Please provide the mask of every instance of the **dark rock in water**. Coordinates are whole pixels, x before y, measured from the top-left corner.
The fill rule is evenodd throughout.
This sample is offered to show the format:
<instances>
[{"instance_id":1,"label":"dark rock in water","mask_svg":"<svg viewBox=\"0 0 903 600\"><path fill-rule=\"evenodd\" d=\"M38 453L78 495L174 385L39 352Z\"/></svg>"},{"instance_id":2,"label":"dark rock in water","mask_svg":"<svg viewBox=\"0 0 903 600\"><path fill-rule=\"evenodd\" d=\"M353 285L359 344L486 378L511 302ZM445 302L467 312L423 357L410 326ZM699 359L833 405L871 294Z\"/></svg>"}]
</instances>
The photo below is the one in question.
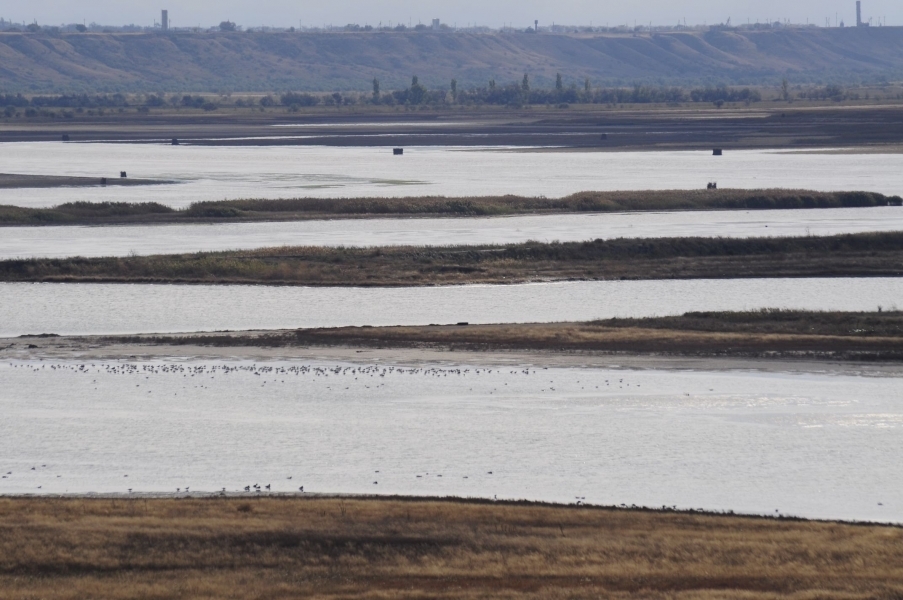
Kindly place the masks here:
<instances>
[{"instance_id":1,"label":"dark rock in water","mask_svg":"<svg viewBox=\"0 0 903 600\"><path fill-rule=\"evenodd\" d=\"M397 156L399 155L403 155L404 151L404 149L402 148L394 148L393 150L393 154Z\"/></svg>"}]
</instances>

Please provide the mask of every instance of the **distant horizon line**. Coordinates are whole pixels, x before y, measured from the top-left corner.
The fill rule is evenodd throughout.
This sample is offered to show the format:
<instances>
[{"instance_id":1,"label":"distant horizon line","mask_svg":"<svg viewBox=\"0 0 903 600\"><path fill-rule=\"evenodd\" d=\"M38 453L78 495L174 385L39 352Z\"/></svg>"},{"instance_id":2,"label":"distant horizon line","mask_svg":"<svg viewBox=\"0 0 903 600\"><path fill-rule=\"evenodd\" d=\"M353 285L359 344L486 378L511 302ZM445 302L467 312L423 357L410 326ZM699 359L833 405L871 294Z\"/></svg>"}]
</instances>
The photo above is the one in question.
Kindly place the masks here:
<instances>
[{"instance_id":1,"label":"distant horizon line","mask_svg":"<svg viewBox=\"0 0 903 600\"><path fill-rule=\"evenodd\" d=\"M418 30L451 32L464 31L505 33L512 32L568 33L651 32L697 31L715 28L743 31L753 31L763 29L832 29L866 27L897 27L901 25L887 25L886 17L863 19L863 25L847 24L844 19L821 23L813 21L797 22L790 20L749 20L736 24L729 21L718 23L698 23L656 24L651 22L630 24L562 24L553 22L534 29L534 23L519 27L510 25L494 26L469 22L464 25L439 21L438 27L432 23L417 22L399 23L392 21L380 22L375 25L358 23L310 25L301 24L300 20L298 25L241 25L228 19L212 25L199 24L185 26L175 25L169 16L169 26L164 30L160 23L155 20L152 25L126 24L104 24L87 21L56 24L10 20L0 17L0 32L9 31L9 28L28 27L34 24L44 30L57 28L71 30L81 26L94 30L111 29L125 31L215 32L225 23L231 23L237 32L263 31L276 32L362 32L366 31L383 32Z\"/></svg>"}]
</instances>

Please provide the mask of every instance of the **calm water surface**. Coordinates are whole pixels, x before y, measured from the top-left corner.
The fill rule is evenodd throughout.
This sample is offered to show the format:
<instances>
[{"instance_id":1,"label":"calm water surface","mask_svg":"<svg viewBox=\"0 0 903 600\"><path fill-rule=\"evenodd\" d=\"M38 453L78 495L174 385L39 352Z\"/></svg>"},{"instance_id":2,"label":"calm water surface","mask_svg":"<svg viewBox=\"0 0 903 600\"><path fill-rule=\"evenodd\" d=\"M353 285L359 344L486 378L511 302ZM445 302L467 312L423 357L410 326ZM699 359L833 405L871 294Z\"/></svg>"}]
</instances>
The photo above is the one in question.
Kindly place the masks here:
<instances>
[{"instance_id":1,"label":"calm water surface","mask_svg":"<svg viewBox=\"0 0 903 600\"><path fill-rule=\"evenodd\" d=\"M360 493L517 498L562 502L670 506L840 519L903 522L903 471L899 467L899 451L903 444L903 407L900 377L742 372L627 371L618 369L496 368L444 364L427 367L297 362L202 362L173 360L87 363L7 360L0 363L0 494L45 494L103 492L237 491L256 483L280 491Z\"/></svg>"},{"instance_id":2,"label":"calm water surface","mask_svg":"<svg viewBox=\"0 0 903 600\"><path fill-rule=\"evenodd\" d=\"M611 281L499 286L465 286L418 288L312 288L302 287L0 283L0 337L39 333L80 334L178 332L381 325L420 325L465 322L488 323L582 321L599 318L663 316L695 311L729 311L774 308L851 311L898 307L903 297L903 278L861 278L799 279L648 281Z\"/></svg>"},{"instance_id":3,"label":"calm water surface","mask_svg":"<svg viewBox=\"0 0 903 600\"><path fill-rule=\"evenodd\" d=\"M710 152L525 152L502 148L467 149L439 147L410 148L403 157L392 156L391 149L351 147L222 147L152 144L101 144L39 142L0 144L0 161L3 172L28 174L112 177L124 169L131 177L179 180L181 184L135 188L93 188L0 190L0 204L42 207L73 201L155 201L181 208L195 201L252 198L449 195L471 196L511 194L558 197L586 190L699 189L716 180L722 188L799 188L825 191L862 190L903 195L903 154L810 154L755 150L727 152L723 157L713 157Z\"/></svg>"},{"instance_id":4,"label":"calm water surface","mask_svg":"<svg viewBox=\"0 0 903 600\"><path fill-rule=\"evenodd\" d=\"M96 256L118 256L256 248L281 245L338 246L505 244L529 241L580 241L594 239L704 236L711 237L763 237L816 235L903 230L903 209L895 206L857 209L677 212L667 213L524 216L495 218L338 220L283 223L240 223L234 224L91 227L17 227L0 229L0 259L35 257Z\"/></svg>"}]
</instances>

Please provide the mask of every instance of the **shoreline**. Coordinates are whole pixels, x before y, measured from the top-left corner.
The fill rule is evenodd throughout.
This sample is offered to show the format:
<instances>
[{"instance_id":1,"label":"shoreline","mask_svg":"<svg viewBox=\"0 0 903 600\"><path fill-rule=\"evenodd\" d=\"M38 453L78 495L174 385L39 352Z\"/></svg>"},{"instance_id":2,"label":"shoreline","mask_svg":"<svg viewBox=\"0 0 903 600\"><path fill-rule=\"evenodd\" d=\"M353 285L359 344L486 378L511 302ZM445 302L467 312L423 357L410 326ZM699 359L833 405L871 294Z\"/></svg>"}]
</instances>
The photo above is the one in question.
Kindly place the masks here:
<instances>
[{"instance_id":1,"label":"shoreline","mask_svg":"<svg viewBox=\"0 0 903 600\"><path fill-rule=\"evenodd\" d=\"M265 500L301 501L350 500L367 502L432 503L454 505L493 506L523 508L544 508L626 513L695 516L730 519L870 527L888 527L903 530L903 521L875 521L820 518L812 518L780 513L752 513L738 512L728 509L678 508L673 506L611 505L594 504L581 501L567 503L550 501L507 498L500 499L476 496L428 496L385 494L368 494L329 492L249 492L227 491L159 492L102 492L30 494L0 494L0 500L24 501L83 500L91 501L116 500L126 501L159 500L163 501L196 500Z\"/></svg>"},{"instance_id":2,"label":"shoreline","mask_svg":"<svg viewBox=\"0 0 903 600\"><path fill-rule=\"evenodd\" d=\"M71 336L41 335L0 339L0 358L22 360L149 360L170 358L206 360L310 360L343 362L464 363L561 367L696 370L760 370L770 372L841 372L899 376L903 355L903 313L813 313L786 311L763 311L751 313L692 313L679 317L623 319L577 323L363 327L169 334Z\"/></svg>"},{"instance_id":3,"label":"shoreline","mask_svg":"<svg viewBox=\"0 0 903 600\"><path fill-rule=\"evenodd\" d=\"M330 346L298 348L213 348L204 345L152 346L138 344L102 345L91 339L62 337L63 344L57 347L27 343L37 348L12 348L2 346L19 338L0 339L0 361L69 360L147 361L171 359L197 361L300 361L413 366L434 365L472 365L505 367L610 369L615 370L732 371L755 371L767 373L829 373L863 376L899 376L901 372L899 364L886 362L846 361L840 359L804 357L775 359L743 357L691 356L539 350L500 350L486 351L431 348L362 348L355 346Z\"/></svg>"}]
</instances>

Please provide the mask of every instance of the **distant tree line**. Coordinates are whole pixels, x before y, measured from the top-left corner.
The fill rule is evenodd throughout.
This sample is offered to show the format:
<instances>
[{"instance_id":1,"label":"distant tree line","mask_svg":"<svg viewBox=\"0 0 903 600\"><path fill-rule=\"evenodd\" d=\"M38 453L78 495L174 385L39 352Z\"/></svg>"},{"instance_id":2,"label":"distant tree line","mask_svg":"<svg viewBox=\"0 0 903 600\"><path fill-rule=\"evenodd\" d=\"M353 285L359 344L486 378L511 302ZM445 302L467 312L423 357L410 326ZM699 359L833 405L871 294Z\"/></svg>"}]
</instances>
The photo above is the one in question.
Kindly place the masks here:
<instances>
[{"instance_id":1,"label":"distant tree line","mask_svg":"<svg viewBox=\"0 0 903 600\"><path fill-rule=\"evenodd\" d=\"M430 105L449 104L522 106L528 104L538 105L587 103L592 104L680 103L689 102L709 102L713 103L740 102L748 103L762 101L760 91L748 88L737 89L724 86L687 89L676 87L636 85L629 88L593 88L587 79L581 89L574 84L565 87L561 75L556 77L556 87L549 89L538 89L531 86L529 75L525 74L521 82L501 86L491 79L486 87L461 89L454 78L447 89L430 89L423 85L417 76L413 76L411 85L403 89L383 92L379 79L372 80L372 94L368 96L341 94L321 95L291 92L282 94L278 100L270 95L260 100L262 106L310 107L321 104L332 105L367 103L382 105Z\"/></svg>"},{"instance_id":2,"label":"distant tree line","mask_svg":"<svg viewBox=\"0 0 903 600\"><path fill-rule=\"evenodd\" d=\"M841 86L837 85L828 85L822 88L808 88L798 93L797 97L801 99L818 100L831 100L839 102L847 99L856 100L860 99L859 93L851 93Z\"/></svg>"},{"instance_id":3,"label":"distant tree line","mask_svg":"<svg viewBox=\"0 0 903 600\"><path fill-rule=\"evenodd\" d=\"M0 94L0 106L26 107L30 106L35 108L46 107L71 108L113 108L130 106L125 95L118 93L110 95L90 95L85 94L26 97L21 94Z\"/></svg>"},{"instance_id":4,"label":"distant tree line","mask_svg":"<svg viewBox=\"0 0 903 600\"><path fill-rule=\"evenodd\" d=\"M382 105L431 105L444 104L489 105L560 104L564 103L625 104L701 102L759 102L762 98L758 91L747 88L738 89L724 86L688 89L675 87L636 85L629 88L592 88L588 79L580 89L575 85L565 86L560 75L556 78L556 87L549 89L533 88L526 74L520 83L502 86L491 80L486 87L462 89L454 78L447 89L428 89L415 75L410 86L403 89L383 92L378 78L372 81L372 93L368 95L356 93L310 93L286 92L277 96L267 95L256 101L241 99L228 103L240 107L258 106L267 107L280 106L302 108L321 105L336 106L367 103ZM216 99L200 95L180 95L148 94L129 97L121 93L93 95L84 94L35 96L27 97L21 94L0 94L0 107L33 108L55 107L76 109L125 108L132 106L153 108L166 106L215 110L218 106ZM813 99L833 97L834 91L824 92L816 90L810 93Z\"/></svg>"},{"instance_id":5,"label":"distant tree line","mask_svg":"<svg viewBox=\"0 0 903 600\"><path fill-rule=\"evenodd\" d=\"M26 96L22 94L0 93L0 116L11 117L23 112L25 116L72 117L74 113L103 114L105 110L124 110L130 107L146 113L155 108L184 108L214 111L223 106L255 108L284 107L291 111L318 106L340 106L362 104L393 106L492 105L515 107L533 105L606 104L654 104L711 103L720 106L726 103L752 103L762 101L762 93L756 89L723 85L689 88L643 85L628 87L593 87L587 78L579 88L576 84L565 85L561 75L557 75L555 86L551 88L534 88L528 74L520 82L500 85L491 79L485 87L461 88L454 78L446 88L429 89L414 75L409 87L384 92L379 79L372 79L372 93L323 93L287 92L255 98L243 97L233 100L228 95L154 94L74 94ZM774 98L791 102L797 99L821 101L859 100L859 94L838 85L820 87L796 88L792 94L786 79ZM54 108L63 112L53 112Z\"/></svg>"},{"instance_id":6,"label":"distant tree line","mask_svg":"<svg viewBox=\"0 0 903 600\"><path fill-rule=\"evenodd\" d=\"M748 88L737 89L724 86L687 89L676 87L637 85L627 88L593 88L589 79L585 80L582 89L575 84L565 86L561 75L557 74L555 87L550 89L535 88L531 86L529 74L525 74L521 82L501 86L494 80L490 80L487 86L468 89L460 89L456 80L452 80L448 89L431 90L424 87L415 76L410 87L381 94L379 80L374 79L371 102L375 104L404 105L439 104L448 103L477 105L574 104L582 103L593 104L678 103L689 102L742 102L749 103L763 100L759 91Z\"/></svg>"}]
</instances>

